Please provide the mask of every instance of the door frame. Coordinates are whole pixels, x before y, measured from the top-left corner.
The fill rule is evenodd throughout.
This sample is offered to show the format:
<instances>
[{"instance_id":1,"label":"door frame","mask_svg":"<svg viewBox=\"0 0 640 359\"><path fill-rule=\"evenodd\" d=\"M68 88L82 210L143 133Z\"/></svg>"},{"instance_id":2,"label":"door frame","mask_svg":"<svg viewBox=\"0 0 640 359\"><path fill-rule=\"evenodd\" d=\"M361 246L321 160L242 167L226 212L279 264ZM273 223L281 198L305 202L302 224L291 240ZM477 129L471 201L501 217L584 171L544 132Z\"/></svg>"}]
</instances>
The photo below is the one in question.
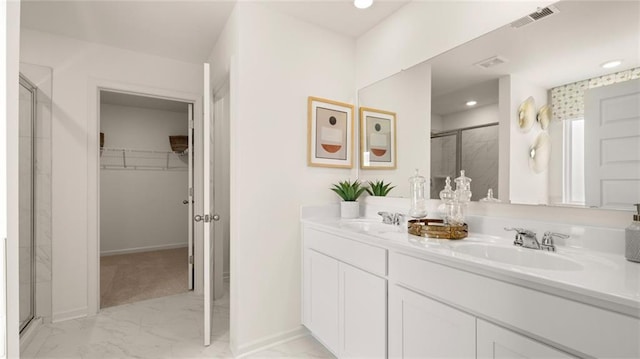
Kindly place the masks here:
<instances>
[{"instance_id":1,"label":"door frame","mask_svg":"<svg viewBox=\"0 0 640 359\"><path fill-rule=\"evenodd\" d=\"M35 166L37 153L36 142L37 109L38 95L38 87L21 72L19 74L19 85L27 89L32 95L30 124L31 140L31 144L30 148L31 152L31 176L29 185L30 187L30 216L31 220L30 227L30 243L31 247L30 262L30 278L30 318L24 323L20 321L20 317L18 317L19 323L19 333L21 337L36 317L36 310L35 306L36 300L36 255L35 216L35 206L36 202L35 193L35 175L36 177ZM20 115L17 122L21 121ZM20 270L17 275L20 276ZM20 258L17 262L20 263ZM18 298L21 299L19 294Z\"/></svg>"},{"instance_id":2,"label":"door frame","mask_svg":"<svg viewBox=\"0 0 640 359\"><path fill-rule=\"evenodd\" d=\"M100 91L105 90L115 92L159 98L194 104L194 133L202 134L202 99L200 94L184 92L168 89L162 89L102 79L90 78L88 86L88 93L93 95L88 97L88 108L87 145L86 149L88 158L87 185L88 198L87 203L87 315L96 315L100 309L100 155L99 144L100 122ZM203 280L202 243L198 243L198 233L194 233L194 292L202 293ZM202 148L202 139L196 135L194 139L194 181L197 181L198 167L202 170L200 163L201 157L198 150ZM201 196L195 191L198 186L194 183L194 211L198 211L202 207Z\"/></svg>"}]
</instances>

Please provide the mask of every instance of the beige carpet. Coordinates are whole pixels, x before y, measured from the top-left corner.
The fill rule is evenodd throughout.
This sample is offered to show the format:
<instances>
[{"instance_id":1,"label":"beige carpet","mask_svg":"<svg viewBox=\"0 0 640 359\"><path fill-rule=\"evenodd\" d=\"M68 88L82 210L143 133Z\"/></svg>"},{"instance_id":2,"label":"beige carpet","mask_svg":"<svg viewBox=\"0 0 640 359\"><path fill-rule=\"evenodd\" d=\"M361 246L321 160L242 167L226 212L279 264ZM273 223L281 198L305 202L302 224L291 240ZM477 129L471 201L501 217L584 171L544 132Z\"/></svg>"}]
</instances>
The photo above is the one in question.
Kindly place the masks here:
<instances>
[{"instance_id":1,"label":"beige carpet","mask_svg":"<svg viewBox=\"0 0 640 359\"><path fill-rule=\"evenodd\" d=\"M109 307L133 302L175 294L188 291L188 249L183 248L107 256L102 256L100 266L101 270L100 275L101 308Z\"/></svg>"}]
</instances>

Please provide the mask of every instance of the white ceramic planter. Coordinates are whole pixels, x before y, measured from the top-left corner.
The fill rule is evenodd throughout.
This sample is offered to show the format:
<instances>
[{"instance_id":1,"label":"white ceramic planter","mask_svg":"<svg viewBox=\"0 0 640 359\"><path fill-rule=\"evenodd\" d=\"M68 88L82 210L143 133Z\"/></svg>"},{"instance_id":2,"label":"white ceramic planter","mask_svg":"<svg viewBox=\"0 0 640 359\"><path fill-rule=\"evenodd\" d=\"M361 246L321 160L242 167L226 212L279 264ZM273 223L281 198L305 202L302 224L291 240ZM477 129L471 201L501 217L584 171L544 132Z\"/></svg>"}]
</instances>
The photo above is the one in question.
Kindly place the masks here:
<instances>
[{"instance_id":1,"label":"white ceramic planter","mask_svg":"<svg viewBox=\"0 0 640 359\"><path fill-rule=\"evenodd\" d=\"M341 218L345 219L349 219L358 218L360 214L359 212L360 206L359 207L359 202L355 201L342 201L341 204Z\"/></svg>"}]
</instances>

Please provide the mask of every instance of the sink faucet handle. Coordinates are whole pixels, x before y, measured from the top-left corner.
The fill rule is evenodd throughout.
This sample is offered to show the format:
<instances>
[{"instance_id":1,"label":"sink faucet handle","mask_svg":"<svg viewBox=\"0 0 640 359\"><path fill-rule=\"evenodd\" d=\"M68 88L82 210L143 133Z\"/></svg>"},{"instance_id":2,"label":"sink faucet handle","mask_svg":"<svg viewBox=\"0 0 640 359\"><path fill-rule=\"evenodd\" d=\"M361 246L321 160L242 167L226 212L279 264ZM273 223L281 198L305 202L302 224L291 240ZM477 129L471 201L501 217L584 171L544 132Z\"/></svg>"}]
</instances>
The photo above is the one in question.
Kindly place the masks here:
<instances>
[{"instance_id":1,"label":"sink faucet handle","mask_svg":"<svg viewBox=\"0 0 640 359\"><path fill-rule=\"evenodd\" d=\"M542 243L544 245L553 245L553 238L555 237L563 239L566 239L570 237L570 235L563 234L561 233L552 232L546 231L543 236Z\"/></svg>"},{"instance_id":2,"label":"sink faucet handle","mask_svg":"<svg viewBox=\"0 0 640 359\"><path fill-rule=\"evenodd\" d=\"M530 230L525 229L521 228L514 228L504 227L504 230L507 231L513 231L517 232L517 234L531 237L535 237L536 235L536 233Z\"/></svg>"},{"instance_id":3,"label":"sink faucet handle","mask_svg":"<svg viewBox=\"0 0 640 359\"><path fill-rule=\"evenodd\" d=\"M388 224L392 224L394 221L394 217L392 213L381 211L376 214L380 215L382 217L383 223Z\"/></svg>"}]
</instances>

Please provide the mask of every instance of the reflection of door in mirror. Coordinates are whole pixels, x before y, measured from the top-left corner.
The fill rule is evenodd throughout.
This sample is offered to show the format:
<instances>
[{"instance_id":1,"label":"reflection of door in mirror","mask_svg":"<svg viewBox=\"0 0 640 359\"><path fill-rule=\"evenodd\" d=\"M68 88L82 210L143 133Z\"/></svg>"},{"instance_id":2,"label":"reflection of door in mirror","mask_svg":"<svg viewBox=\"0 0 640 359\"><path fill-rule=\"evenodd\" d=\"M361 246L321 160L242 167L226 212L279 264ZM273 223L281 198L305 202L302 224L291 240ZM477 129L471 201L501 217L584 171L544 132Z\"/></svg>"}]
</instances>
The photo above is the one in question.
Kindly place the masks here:
<instances>
[{"instance_id":1,"label":"reflection of door in mirror","mask_svg":"<svg viewBox=\"0 0 640 359\"><path fill-rule=\"evenodd\" d=\"M489 189L493 190L494 196L498 196L498 126L496 122L485 125L459 129L431 135L431 179L430 190L432 199L438 199L440 191L444 188L446 177L450 176L452 180L458 176L461 170L465 170L466 175L472 179L471 187L472 193L471 200L477 201L486 196Z\"/></svg>"},{"instance_id":2,"label":"reflection of door in mirror","mask_svg":"<svg viewBox=\"0 0 640 359\"><path fill-rule=\"evenodd\" d=\"M603 86L585 91L585 133L585 142L589 144L585 149L585 200L587 205L607 208L632 209L634 204L640 201L640 78L607 86Z\"/></svg>"}]
</instances>

